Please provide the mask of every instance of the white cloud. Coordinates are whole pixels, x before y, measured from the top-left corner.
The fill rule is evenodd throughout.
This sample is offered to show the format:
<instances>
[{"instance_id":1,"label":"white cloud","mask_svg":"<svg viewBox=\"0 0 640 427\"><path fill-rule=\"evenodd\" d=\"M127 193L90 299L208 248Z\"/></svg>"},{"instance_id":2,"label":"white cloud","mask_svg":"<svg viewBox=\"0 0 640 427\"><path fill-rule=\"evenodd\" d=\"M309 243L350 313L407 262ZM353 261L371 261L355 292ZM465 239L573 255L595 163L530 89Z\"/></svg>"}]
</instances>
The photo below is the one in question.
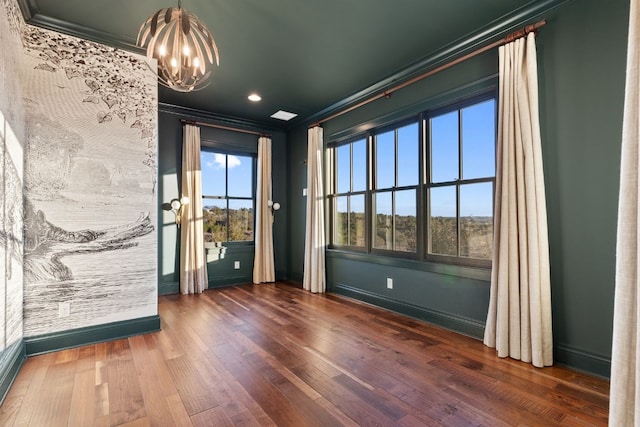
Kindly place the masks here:
<instances>
[{"instance_id":1,"label":"white cloud","mask_svg":"<svg viewBox=\"0 0 640 427\"><path fill-rule=\"evenodd\" d=\"M214 159L204 162L208 168L214 168L218 169L221 168L225 169L225 155L223 154L216 153L212 155ZM241 160L237 157L229 154L228 159L228 165L229 169L241 165Z\"/></svg>"},{"instance_id":2,"label":"white cloud","mask_svg":"<svg viewBox=\"0 0 640 427\"><path fill-rule=\"evenodd\" d=\"M229 155L228 158L228 165L229 169L230 169L234 167L242 165L241 164L241 162L239 158L235 156L231 155Z\"/></svg>"}]
</instances>

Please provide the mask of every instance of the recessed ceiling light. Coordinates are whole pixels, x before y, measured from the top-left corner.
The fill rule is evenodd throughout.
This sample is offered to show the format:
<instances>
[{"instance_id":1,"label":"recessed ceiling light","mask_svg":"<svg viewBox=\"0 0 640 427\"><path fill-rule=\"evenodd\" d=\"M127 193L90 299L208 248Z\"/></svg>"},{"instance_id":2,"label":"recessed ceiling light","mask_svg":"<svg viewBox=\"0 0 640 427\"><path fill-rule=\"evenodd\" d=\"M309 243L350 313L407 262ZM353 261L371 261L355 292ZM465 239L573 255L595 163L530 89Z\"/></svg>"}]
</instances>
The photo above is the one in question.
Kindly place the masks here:
<instances>
[{"instance_id":1,"label":"recessed ceiling light","mask_svg":"<svg viewBox=\"0 0 640 427\"><path fill-rule=\"evenodd\" d=\"M275 113L271 115L271 118L279 119L281 120L288 121L297 116L297 114L281 110L280 110Z\"/></svg>"},{"instance_id":2,"label":"recessed ceiling light","mask_svg":"<svg viewBox=\"0 0 640 427\"><path fill-rule=\"evenodd\" d=\"M261 96L255 93L253 93L249 95L248 98L250 101L255 102L261 101Z\"/></svg>"}]
</instances>

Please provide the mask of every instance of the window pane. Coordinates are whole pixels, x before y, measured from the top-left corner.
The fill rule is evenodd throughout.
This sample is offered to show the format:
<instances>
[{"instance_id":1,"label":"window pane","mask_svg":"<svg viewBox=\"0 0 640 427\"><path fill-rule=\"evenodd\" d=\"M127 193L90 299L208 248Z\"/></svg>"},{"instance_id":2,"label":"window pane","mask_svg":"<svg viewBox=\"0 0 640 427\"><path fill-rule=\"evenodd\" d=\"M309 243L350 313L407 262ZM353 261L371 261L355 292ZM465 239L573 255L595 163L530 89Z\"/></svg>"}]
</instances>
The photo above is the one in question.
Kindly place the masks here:
<instances>
[{"instance_id":1,"label":"window pane","mask_svg":"<svg viewBox=\"0 0 640 427\"><path fill-rule=\"evenodd\" d=\"M431 136L431 183L456 181L459 177L458 170L458 112L456 111L450 113L435 117L430 120Z\"/></svg>"},{"instance_id":2,"label":"window pane","mask_svg":"<svg viewBox=\"0 0 640 427\"><path fill-rule=\"evenodd\" d=\"M348 225L348 198L349 197L345 196L335 198L334 226L334 244L339 245L347 245L348 243L347 229Z\"/></svg>"},{"instance_id":3,"label":"window pane","mask_svg":"<svg viewBox=\"0 0 640 427\"><path fill-rule=\"evenodd\" d=\"M460 256L485 259L492 259L493 227L493 183L477 183L475 184L462 185L460 188Z\"/></svg>"},{"instance_id":4,"label":"window pane","mask_svg":"<svg viewBox=\"0 0 640 427\"><path fill-rule=\"evenodd\" d=\"M337 166L337 193L345 193L350 191L350 144L346 144L336 148L336 152L337 160L336 158Z\"/></svg>"},{"instance_id":5,"label":"window pane","mask_svg":"<svg viewBox=\"0 0 640 427\"><path fill-rule=\"evenodd\" d=\"M203 195L212 196L226 196L226 156L223 154L208 152L201 152L202 187Z\"/></svg>"},{"instance_id":6,"label":"window pane","mask_svg":"<svg viewBox=\"0 0 640 427\"><path fill-rule=\"evenodd\" d=\"M353 246L358 246L363 247L365 243L365 229L364 206L364 195L355 195L350 197L350 205L349 244Z\"/></svg>"},{"instance_id":7,"label":"window pane","mask_svg":"<svg viewBox=\"0 0 640 427\"><path fill-rule=\"evenodd\" d=\"M253 241L253 228L254 224L253 205L253 200L229 200L229 241Z\"/></svg>"},{"instance_id":8,"label":"window pane","mask_svg":"<svg viewBox=\"0 0 640 427\"><path fill-rule=\"evenodd\" d=\"M227 241L227 217L226 200L211 200L203 199L203 220L204 242L223 242Z\"/></svg>"},{"instance_id":9,"label":"window pane","mask_svg":"<svg viewBox=\"0 0 640 427\"><path fill-rule=\"evenodd\" d=\"M409 252L416 252L416 240L417 236L416 221L416 190L412 190L395 191L395 241L394 250Z\"/></svg>"},{"instance_id":10,"label":"window pane","mask_svg":"<svg viewBox=\"0 0 640 427\"><path fill-rule=\"evenodd\" d=\"M253 197L252 190L252 183L253 179L252 168L252 157L228 155L227 157L228 163L228 197Z\"/></svg>"},{"instance_id":11,"label":"window pane","mask_svg":"<svg viewBox=\"0 0 640 427\"><path fill-rule=\"evenodd\" d=\"M395 165L394 132L390 131L376 136L376 189L392 188L395 184Z\"/></svg>"},{"instance_id":12,"label":"window pane","mask_svg":"<svg viewBox=\"0 0 640 427\"><path fill-rule=\"evenodd\" d=\"M439 187L430 189L430 213L429 222L430 244L429 253L436 254L457 256L457 236L456 213L456 186L448 186L446 187Z\"/></svg>"},{"instance_id":13,"label":"window pane","mask_svg":"<svg viewBox=\"0 0 640 427\"><path fill-rule=\"evenodd\" d=\"M414 185L418 185L419 165L419 127L417 122L412 124L398 129L398 187Z\"/></svg>"},{"instance_id":14,"label":"window pane","mask_svg":"<svg viewBox=\"0 0 640 427\"><path fill-rule=\"evenodd\" d=\"M366 150L366 139L353 142L353 149L352 153L353 159L353 186L352 191L362 191L366 190L367 165Z\"/></svg>"},{"instance_id":15,"label":"window pane","mask_svg":"<svg viewBox=\"0 0 640 427\"><path fill-rule=\"evenodd\" d=\"M393 250L393 234L392 211L392 192L376 193L375 196L374 243L374 248Z\"/></svg>"},{"instance_id":16,"label":"window pane","mask_svg":"<svg viewBox=\"0 0 640 427\"><path fill-rule=\"evenodd\" d=\"M495 176L495 100L490 100L462 109L462 129L463 179L471 179Z\"/></svg>"}]
</instances>

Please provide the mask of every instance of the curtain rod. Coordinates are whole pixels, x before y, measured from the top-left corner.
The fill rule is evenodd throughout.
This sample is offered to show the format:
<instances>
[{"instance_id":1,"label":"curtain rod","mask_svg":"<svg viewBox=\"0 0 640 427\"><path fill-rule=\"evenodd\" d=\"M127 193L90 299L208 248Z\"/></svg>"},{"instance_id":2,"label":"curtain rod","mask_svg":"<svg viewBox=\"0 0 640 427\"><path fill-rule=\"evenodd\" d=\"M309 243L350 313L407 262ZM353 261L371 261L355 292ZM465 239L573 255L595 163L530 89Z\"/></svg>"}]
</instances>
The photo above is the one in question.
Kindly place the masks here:
<instances>
[{"instance_id":1,"label":"curtain rod","mask_svg":"<svg viewBox=\"0 0 640 427\"><path fill-rule=\"evenodd\" d=\"M503 38L460 57L452 60L413 78L383 91L345 109L337 112L312 124L310 128L318 126L325 122L329 121L383 97L390 98L393 93L426 78L431 76L480 54L492 49L511 42L528 34L537 30L546 24L546 20L542 20L534 24L529 25L515 32L510 34Z\"/></svg>"},{"instance_id":2,"label":"curtain rod","mask_svg":"<svg viewBox=\"0 0 640 427\"><path fill-rule=\"evenodd\" d=\"M188 124L198 126L202 126L215 128L254 135L271 138L271 135L269 134L244 129L226 126L213 124L204 122L192 121L194 120L181 119L180 122L184 124Z\"/></svg>"}]
</instances>

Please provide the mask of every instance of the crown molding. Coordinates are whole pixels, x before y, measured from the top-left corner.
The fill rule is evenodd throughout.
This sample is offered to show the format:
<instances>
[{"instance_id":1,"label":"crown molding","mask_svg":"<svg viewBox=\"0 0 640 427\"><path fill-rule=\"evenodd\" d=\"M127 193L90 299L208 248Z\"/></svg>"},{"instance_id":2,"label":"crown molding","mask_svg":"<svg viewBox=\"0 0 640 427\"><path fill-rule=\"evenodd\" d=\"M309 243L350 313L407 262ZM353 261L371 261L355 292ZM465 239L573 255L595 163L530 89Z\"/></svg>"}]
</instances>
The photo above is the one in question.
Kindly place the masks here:
<instances>
[{"instance_id":1,"label":"crown molding","mask_svg":"<svg viewBox=\"0 0 640 427\"><path fill-rule=\"evenodd\" d=\"M158 111L164 113L177 115L189 119L199 119L233 127L256 131L269 133L278 132L285 132L287 128L283 126L275 126L271 123L248 120L240 118L213 113L203 110L180 106L178 105L160 102L159 104Z\"/></svg>"},{"instance_id":2,"label":"crown molding","mask_svg":"<svg viewBox=\"0 0 640 427\"><path fill-rule=\"evenodd\" d=\"M136 45L135 40L128 37L107 32L94 29L55 18L40 13L35 0L17 0L25 21L28 24L49 30L75 37L91 41L142 55L145 55L145 50Z\"/></svg>"},{"instance_id":3,"label":"crown molding","mask_svg":"<svg viewBox=\"0 0 640 427\"><path fill-rule=\"evenodd\" d=\"M546 0L538 1L534 0L504 16L493 21L484 27L445 46L420 60L366 88L327 107L320 111L304 119L296 121L296 124L304 123L309 124L317 122L333 114L350 107L401 83L409 80L415 77L497 40L539 19L544 15L575 0Z\"/></svg>"}]
</instances>

